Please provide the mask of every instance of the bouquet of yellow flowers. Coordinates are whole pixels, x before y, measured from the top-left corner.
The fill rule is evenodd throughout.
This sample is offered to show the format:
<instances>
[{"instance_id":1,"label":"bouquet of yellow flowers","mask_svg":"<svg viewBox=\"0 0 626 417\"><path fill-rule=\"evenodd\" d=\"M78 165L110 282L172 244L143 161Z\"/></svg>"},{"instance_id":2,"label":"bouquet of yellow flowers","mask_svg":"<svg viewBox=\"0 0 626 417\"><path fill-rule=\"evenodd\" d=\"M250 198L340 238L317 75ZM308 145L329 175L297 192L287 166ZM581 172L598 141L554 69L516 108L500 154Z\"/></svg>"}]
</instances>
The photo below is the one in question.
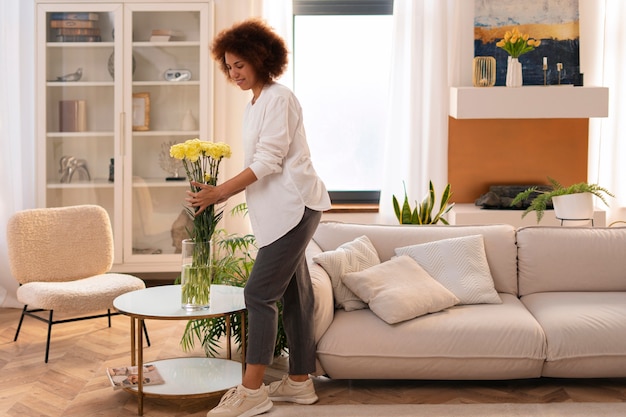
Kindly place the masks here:
<instances>
[{"instance_id":1,"label":"bouquet of yellow flowers","mask_svg":"<svg viewBox=\"0 0 626 417\"><path fill-rule=\"evenodd\" d=\"M213 185L217 184L220 162L224 157L229 158L231 155L231 149L229 145L221 142L200 141L197 137L182 143L172 145L170 149L170 156L174 158L182 161L188 180ZM221 211L216 214L214 206L211 206L198 216L195 216L195 211L191 208L186 209L194 221L194 229L192 238L197 242L204 241L210 241L216 226L222 215ZM191 192L198 192L199 188L192 185Z\"/></svg>"},{"instance_id":2,"label":"bouquet of yellow flowers","mask_svg":"<svg viewBox=\"0 0 626 417\"><path fill-rule=\"evenodd\" d=\"M517 58L521 55L532 51L541 45L541 41L535 39L529 38L529 34L520 33L518 29L515 28L511 31L507 31L502 39L496 43L496 46L503 49L513 58Z\"/></svg>"}]
</instances>

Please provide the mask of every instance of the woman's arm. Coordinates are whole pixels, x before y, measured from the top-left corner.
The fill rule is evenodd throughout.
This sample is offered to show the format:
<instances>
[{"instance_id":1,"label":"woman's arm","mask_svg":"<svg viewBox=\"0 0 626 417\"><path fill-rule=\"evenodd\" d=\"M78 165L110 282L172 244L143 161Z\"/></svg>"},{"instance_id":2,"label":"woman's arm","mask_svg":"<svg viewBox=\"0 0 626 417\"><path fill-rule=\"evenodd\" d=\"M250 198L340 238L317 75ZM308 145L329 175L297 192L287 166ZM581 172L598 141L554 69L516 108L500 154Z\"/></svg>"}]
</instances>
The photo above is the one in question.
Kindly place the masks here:
<instances>
[{"instance_id":1,"label":"woman's arm","mask_svg":"<svg viewBox=\"0 0 626 417\"><path fill-rule=\"evenodd\" d=\"M242 191L249 185L258 180L252 169L246 168L236 176L216 186L208 185L191 181L192 185L201 188L198 192L187 191L188 196L185 200L189 203L190 206L199 208L195 214L196 216L203 212L210 205L224 202L234 195Z\"/></svg>"}]
</instances>

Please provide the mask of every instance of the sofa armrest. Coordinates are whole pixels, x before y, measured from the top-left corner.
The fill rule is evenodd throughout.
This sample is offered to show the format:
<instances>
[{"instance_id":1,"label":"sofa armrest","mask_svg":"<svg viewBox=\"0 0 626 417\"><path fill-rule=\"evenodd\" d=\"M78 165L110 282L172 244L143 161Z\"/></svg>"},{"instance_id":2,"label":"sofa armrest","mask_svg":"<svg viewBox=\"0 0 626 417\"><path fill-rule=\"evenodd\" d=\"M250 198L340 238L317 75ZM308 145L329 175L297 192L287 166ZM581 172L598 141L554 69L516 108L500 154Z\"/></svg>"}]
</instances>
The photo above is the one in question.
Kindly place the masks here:
<instances>
[{"instance_id":1,"label":"sofa armrest","mask_svg":"<svg viewBox=\"0 0 626 417\"><path fill-rule=\"evenodd\" d=\"M318 342L331 324L334 317L334 298L333 294L332 283L328 274L319 264L315 263L312 259L317 254L322 253L321 249L314 240L311 240L306 250L306 254L307 262L312 283L315 301L314 316L315 341Z\"/></svg>"}]
</instances>

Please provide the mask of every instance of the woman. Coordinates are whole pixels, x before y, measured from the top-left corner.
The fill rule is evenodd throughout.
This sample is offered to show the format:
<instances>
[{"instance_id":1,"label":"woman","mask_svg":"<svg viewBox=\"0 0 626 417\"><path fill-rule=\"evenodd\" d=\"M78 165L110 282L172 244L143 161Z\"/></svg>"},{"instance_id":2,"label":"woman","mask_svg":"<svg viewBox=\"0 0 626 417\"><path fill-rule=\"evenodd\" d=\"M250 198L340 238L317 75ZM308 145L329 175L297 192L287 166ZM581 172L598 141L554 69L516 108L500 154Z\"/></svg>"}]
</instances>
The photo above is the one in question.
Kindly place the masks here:
<instances>
[{"instance_id":1,"label":"woman","mask_svg":"<svg viewBox=\"0 0 626 417\"><path fill-rule=\"evenodd\" d=\"M245 189L249 216L259 249L255 263L244 291L248 314L249 332L245 371L241 385L228 391L214 409L208 412L207 416L255 416L272 408L272 400L311 404L318 400L310 375L315 369L315 344L312 317L314 305L313 293L305 257L305 249L320 221L321 212L330 208L330 199L323 183L313 168L303 125L302 110L296 97L288 88L274 82L286 69L288 52L284 41L260 19L251 19L235 25L219 34L212 43L212 55L228 78L243 90L251 90L252 98L245 108L243 124L243 141L246 167L236 176L214 187L194 182L201 190L196 193L189 191L187 202L201 212L212 204L221 203ZM272 363L277 330L278 315L276 303L282 299L284 325L289 347L289 375L265 388L263 378L266 367Z\"/></svg>"}]
</instances>

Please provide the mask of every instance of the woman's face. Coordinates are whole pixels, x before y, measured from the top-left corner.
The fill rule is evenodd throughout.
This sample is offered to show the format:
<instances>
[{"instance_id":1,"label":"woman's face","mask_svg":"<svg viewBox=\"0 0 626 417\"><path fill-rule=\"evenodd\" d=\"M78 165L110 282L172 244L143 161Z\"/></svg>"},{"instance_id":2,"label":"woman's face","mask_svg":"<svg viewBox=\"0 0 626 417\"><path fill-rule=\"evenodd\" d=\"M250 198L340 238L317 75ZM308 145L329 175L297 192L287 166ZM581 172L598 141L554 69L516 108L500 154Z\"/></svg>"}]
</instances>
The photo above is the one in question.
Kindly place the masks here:
<instances>
[{"instance_id":1,"label":"woman's face","mask_svg":"<svg viewBox=\"0 0 626 417\"><path fill-rule=\"evenodd\" d=\"M263 82L258 77L254 68L246 61L234 54L227 52L225 55L225 63L229 73L229 77L243 90L252 90L256 94L262 90Z\"/></svg>"}]
</instances>

